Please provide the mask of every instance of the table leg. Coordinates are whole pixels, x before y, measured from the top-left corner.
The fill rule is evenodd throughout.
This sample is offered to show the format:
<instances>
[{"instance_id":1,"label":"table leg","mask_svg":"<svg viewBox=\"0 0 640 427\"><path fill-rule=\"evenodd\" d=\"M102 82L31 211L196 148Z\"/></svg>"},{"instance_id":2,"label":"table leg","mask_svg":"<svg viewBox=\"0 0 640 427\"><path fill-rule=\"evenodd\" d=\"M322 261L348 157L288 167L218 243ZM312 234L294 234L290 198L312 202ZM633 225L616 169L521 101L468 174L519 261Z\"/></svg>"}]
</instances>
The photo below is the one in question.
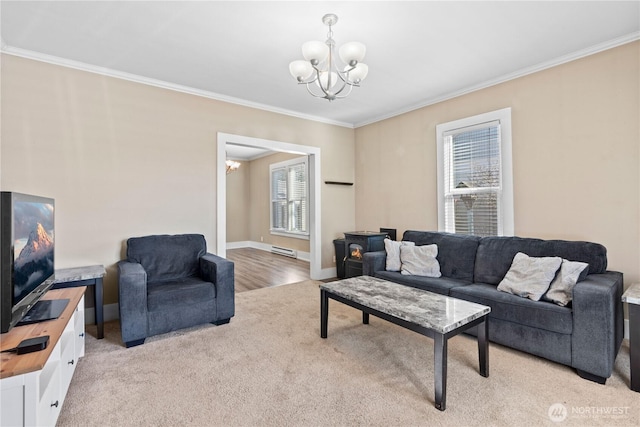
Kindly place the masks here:
<instances>
[{"instance_id":1,"label":"table leg","mask_svg":"<svg viewBox=\"0 0 640 427\"><path fill-rule=\"evenodd\" d=\"M447 372L447 346L448 340L444 335L436 333L434 337L434 362L435 402L435 407L441 411L446 410L446 394Z\"/></svg>"},{"instance_id":2,"label":"table leg","mask_svg":"<svg viewBox=\"0 0 640 427\"><path fill-rule=\"evenodd\" d=\"M96 283L94 289L94 298L95 310L97 329L97 339L103 339L104 335L104 327L103 304L103 280L100 276L100 278L96 278Z\"/></svg>"},{"instance_id":3,"label":"table leg","mask_svg":"<svg viewBox=\"0 0 640 427\"><path fill-rule=\"evenodd\" d=\"M632 391L640 392L640 305L636 304L628 304L629 314L629 342L630 364L630 387Z\"/></svg>"},{"instance_id":4,"label":"table leg","mask_svg":"<svg viewBox=\"0 0 640 427\"><path fill-rule=\"evenodd\" d=\"M367 313L363 311L362 314L363 324L369 324L369 313Z\"/></svg>"},{"instance_id":5,"label":"table leg","mask_svg":"<svg viewBox=\"0 0 640 427\"><path fill-rule=\"evenodd\" d=\"M485 317L484 321L477 326L477 335L479 358L479 368L480 374L484 377L489 377L489 356L488 333L488 316Z\"/></svg>"},{"instance_id":6,"label":"table leg","mask_svg":"<svg viewBox=\"0 0 640 427\"><path fill-rule=\"evenodd\" d=\"M325 290L321 290L321 319L320 332L321 338L327 338L328 314L328 295Z\"/></svg>"}]
</instances>

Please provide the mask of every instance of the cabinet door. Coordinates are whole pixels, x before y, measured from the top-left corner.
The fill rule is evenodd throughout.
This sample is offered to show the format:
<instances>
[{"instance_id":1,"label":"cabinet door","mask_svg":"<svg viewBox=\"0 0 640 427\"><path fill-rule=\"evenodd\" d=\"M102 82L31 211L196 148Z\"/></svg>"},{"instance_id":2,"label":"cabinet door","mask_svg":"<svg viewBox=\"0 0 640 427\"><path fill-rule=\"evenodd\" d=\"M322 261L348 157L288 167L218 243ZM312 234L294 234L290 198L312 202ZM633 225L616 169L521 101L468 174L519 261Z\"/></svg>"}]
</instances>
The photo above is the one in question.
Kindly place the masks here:
<instances>
[{"instance_id":1,"label":"cabinet door","mask_svg":"<svg viewBox=\"0 0 640 427\"><path fill-rule=\"evenodd\" d=\"M37 405L37 425L40 426L50 425L54 426L60 412L62 404L61 391L61 383L60 360L48 362L43 371L40 377L40 399Z\"/></svg>"},{"instance_id":2,"label":"cabinet door","mask_svg":"<svg viewBox=\"0 0 640 427\"><path fill-rule=\"evenodd\" d=\"M75 344L75 349L76 361L81 357L83 357L85 352L85 323L84 300L84 296L80 301L78 306L74 315Z\"/></svg>"},{"instance_id":3,"label":"cabinet door","mask_svg":"<svg viewBox=\"0 0 640 427\"><path fill-rule=\"evenodd\" d=\"M61 368L61 386L62 396L65 396L72 378L77 363L77 359L75 351L75 331L72 329L64 333L61 338L61 358L60 362Z\"/></svg>"},{"instance_id":4,"label":"cabinet door","mask_svg":"<svg viewBox=\"0 0 640 427\"><path fill-rule=\"evenodd\" d=\"M23 412L24 414L24 385L22 376L4 378L0 383L1 406L0 409L0 426L20 426L24 425Z\"/></svg>"}]
</instances>

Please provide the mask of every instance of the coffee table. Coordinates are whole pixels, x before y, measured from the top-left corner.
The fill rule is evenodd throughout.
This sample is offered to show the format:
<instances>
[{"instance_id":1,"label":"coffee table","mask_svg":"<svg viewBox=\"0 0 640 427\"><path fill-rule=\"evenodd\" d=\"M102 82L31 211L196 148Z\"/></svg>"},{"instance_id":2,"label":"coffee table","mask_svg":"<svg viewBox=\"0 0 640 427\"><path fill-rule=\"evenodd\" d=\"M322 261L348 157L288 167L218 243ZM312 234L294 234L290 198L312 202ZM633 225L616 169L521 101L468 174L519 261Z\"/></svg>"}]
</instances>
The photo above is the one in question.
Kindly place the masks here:
<instances>
[{"instance_id":1,"label":"coffee table","mask_svg":"<svg viewBox=\"0 0 640 427\"><path fill-rule=\"evenodd\" d=\"M360 276L321 285L321 320L320 333L322 338L327 338L329 298L362 311L363 324L368 324L370 314L434 339L434 365L435 407L443 412L446 408L447 352L448 339L472 327L477 327L477 334L479 358L479 373L484 377L489 377L488 316L490 307L426 291L368 276Z\"/></svg>"}]
</instances>

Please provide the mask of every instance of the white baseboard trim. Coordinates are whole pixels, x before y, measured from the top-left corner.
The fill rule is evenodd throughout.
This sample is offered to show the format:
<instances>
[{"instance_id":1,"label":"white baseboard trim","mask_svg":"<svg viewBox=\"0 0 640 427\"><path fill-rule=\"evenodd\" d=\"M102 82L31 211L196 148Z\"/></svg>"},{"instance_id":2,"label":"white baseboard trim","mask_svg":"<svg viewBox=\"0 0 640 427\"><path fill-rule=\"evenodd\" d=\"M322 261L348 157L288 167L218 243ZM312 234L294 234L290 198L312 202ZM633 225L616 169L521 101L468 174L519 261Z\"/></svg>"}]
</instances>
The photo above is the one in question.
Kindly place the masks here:
<instances>
[{"instance_id":1,"label":"white baseboard trim","mask_svg":"<svg viewBox=\"0 0 640 427\"><path fill-rule=\"evenodd\" d=\"M330 267L332 268L328 268L322 269L320 271L320 277L319 277L314 280L324 280L337 277L337 269L334 267Z\"/></svg>"},{"instance_id":2,"label":"white baseboard trim","mask_svg":"<svg viewBox=\"0 0 640 427\"><path fill-rule=\"evenodd\" d=\"M267 243L251 241L239 241L237 242L228 242L226 246L227 250L232 249L248 248L252 248L270 252L272 245ZM297 250L297 259L307 262L310 262L310 254L311 253Z\"/></svg>"}]
</instances>

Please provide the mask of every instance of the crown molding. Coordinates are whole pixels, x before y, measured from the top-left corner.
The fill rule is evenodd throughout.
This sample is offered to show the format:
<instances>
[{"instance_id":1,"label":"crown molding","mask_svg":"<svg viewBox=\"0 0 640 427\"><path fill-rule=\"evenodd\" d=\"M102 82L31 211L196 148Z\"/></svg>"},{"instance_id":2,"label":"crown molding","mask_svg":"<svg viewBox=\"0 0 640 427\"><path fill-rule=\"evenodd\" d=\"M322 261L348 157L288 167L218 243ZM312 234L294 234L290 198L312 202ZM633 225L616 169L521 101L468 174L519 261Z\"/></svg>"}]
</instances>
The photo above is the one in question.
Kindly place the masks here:
<instances>
[{"instance_id":1,"label":"crown molding","mask_svg":"<svg viewBox=\"0 0 640 427\"><path fill-rule=\"evenodd\" d=\"M436 97L428 99L418 104L401 109L394 112L372 118L368 120L360 122L354 124L355 129L361 127L394 117L451 99L512 80L582 58L635 41L640 40L640 30L633 33L601 43L592 46L533 66L522 69L482 83Z\"/></svg>"},{"instance_id":2,"label":"crown molding","mask_svg":"<svg viewBox=\"0 0 640 427\"><path fill-rule=\"evenodd\" d=\"M635 41L640 40L640 30L569 54L486 81L482 83L444 94L440 96L427 99L419 103L389 113L356 123L350 123L337 121L262 104L198 89L110 69L28 50L13 47L6 44L4 40L0 38L0 52L29 59L80 70L166 89L252 108L312 121L354 129L378 122L480 90L582 58Z\"/></svg>"},{"instance_id":3,"label":"crown molding","mask_svg":"<svg viewBox=\"0 0 640 427\"><path fill-rule=\"evenodd\" d=\"M0 48L0 52L11 55L92 73L125 80L197 96L256 109L280 114L297 118L354 129L354 124L350 123L332 120L317 116L309 115L268 105L249 101L212 92L137 75L68 59L10 46L2 41Z\"/></svg>"}]
</instances>

